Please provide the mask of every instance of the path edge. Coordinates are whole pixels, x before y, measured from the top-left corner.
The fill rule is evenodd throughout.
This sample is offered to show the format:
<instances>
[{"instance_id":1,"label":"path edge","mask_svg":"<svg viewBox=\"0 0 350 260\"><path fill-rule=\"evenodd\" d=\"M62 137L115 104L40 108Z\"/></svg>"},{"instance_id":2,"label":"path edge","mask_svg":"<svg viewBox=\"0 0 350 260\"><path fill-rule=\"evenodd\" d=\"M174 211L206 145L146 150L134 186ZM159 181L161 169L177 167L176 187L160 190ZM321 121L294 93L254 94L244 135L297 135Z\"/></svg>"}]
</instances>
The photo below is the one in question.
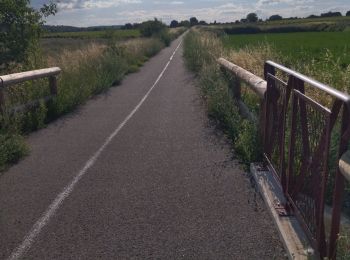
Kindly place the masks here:
<instances>
[{"instance_id":1,"label":"path edge","mask_svg":"<svg viewBox=\"0 0 350 260\"><path fill-rule=\"evenodd\" d=\"M306 235L297 220L294 216L280 216L275 208L277 204L283 205L286 200L280 186L270 171L263 167L258 163L251 163L250 167L250 171L253 176L256 186L263 199L276 227L289 259L294 260L301 260L316 259L316 256Z\"/></svg>"}]
</instances>

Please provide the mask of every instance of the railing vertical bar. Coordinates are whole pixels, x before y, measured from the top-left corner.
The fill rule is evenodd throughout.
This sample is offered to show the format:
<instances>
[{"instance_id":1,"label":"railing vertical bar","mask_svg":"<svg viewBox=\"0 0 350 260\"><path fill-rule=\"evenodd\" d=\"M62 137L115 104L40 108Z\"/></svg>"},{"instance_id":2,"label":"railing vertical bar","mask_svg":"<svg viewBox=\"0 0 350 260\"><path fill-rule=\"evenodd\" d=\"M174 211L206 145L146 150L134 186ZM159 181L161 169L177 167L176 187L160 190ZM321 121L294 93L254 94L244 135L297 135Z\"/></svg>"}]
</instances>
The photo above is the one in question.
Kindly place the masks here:
<instances>
[{"instance_id":1,"label":"railing vertical bar","mask_svg":"<svg viewBox=\"0 0 350 260\"><path fill-rule=\"evenodd\" d=\"M327 158L324 163L322 171L321 190L319 194L319 199L316 203L317 207L319 207L318 226L317 238L319 250L319 252L322 257L326 257L327 255L327 247L325 233L324 217L325 199L326 188L328 175L328 166L329 166L328 162L329 154L330 140L330 136L332 127L331 122L331 117L332 113L326 117L326 123L327 127L326 132L326 136L325 141L326 139L325 148L326 154L325 158Z\"/></svg>"},{"instance_id":2,"label":"railing vertical bar","mask_svg":"<svg viewBox=\"0 0 350 260\"><path fill-rule=\"evenodd\" d=\"M50 76L49 79L49 84L51 95L56 96L57 96L58 92L57 85L57 80L56 76Z\"/></svg>"},{"instance_id":3,"label":"railing vertical bar","mask_svg":"<svg viewBox=\"0 0 350 260\"><path fill-rule=\"evenodd\" d=\"M288 161L287 180L286 193L290 194L290 190L292 185L293 172L294 152L295 148L296 136L297 121L298 105L298 99L293 91L292 96L292 110L291 127L291 131L289 144ZM294 77L292 80L293 80L294 83Z\"/></svg>"},{"instance_id":4,"label":"railing vertical bar","mask_svg":"<svg viewBox=\"0 0 350 260\"><path fill-rule=\"evenodd\" d=\"M333 202L332 206L333 206L332 214L331 231L329 245L329 250L328 254L331 259L336 259L336 254L337 242L340 229L340 225L341 211L343 199L345 184L345 179L340 170L338 166L336 174L334 190L333 197ZM341 138L339 147L338 158L340 158L347 151L348 145L348 140L344 140L344 135L349 127L349 119L350 115L348 107L344 105L343 108L342 124L341 129Z\"/></svg>"},{"instance_id":5,"label":"railing vertical bar","mask_svg":"<svg viewBox=\"0 0 350 260\"><path fill-rule=\"evenodd\" d=\"M4 110L5 102L4 91L4 87L3 80L0 76L0 112L1 114Z\"/></svg>"}]
</instances>

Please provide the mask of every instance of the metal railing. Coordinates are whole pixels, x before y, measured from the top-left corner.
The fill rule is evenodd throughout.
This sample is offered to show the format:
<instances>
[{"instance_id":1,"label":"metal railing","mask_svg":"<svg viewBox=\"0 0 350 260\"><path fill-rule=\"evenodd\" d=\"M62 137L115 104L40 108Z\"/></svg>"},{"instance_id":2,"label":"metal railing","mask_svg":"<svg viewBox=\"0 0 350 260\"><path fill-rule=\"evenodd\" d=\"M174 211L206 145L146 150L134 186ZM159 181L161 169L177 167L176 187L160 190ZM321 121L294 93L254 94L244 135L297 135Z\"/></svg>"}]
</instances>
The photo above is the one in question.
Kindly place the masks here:
<instances>
[{"instance_id":1,"label":"metal railing","mask_svg":"<svg viewBox=\"0 0 350 260\"><path fill-rule=\"evenodd\" d=\"M5 97L4 90L8 87L25 82L31 80L41 79L44 78L48 78L49 80L50 95L37 100L32 101L23 105L18 106L10 109L15 112L21 110L25 110L26 108L34 106L39 103L40 100L44 100L46 102L50 100L57 95L57 76L62 70L58 67L49 68L43 69L18 73L8 75L0 76L0 112L5 111Z\"/></svg>"},{"instance_id":2,"label":"metal railing","mask_svg":"<svg viewBox=\"0 0 350 260\"><path fill-rule=\"evenodd\" d=\"M350 155L346 154L350 137L350 96L326 85L271 61L266 61L264 70L265 80L221 58L218 62L222 68L232 73L236 78L235 82L244 81L261 99L260 129L264 147L264 156L266 160L266 165L278 180L288 201L283 210L279 209L280 214L294 214L301 224L310 241L321 257L328 257L335 260L336 254L336 246L339 232L342 200L345 186L344 176L350 179ZM325 230L324 214L327 184L329 186L329 153L332 134L338 130L340 136L339 140L337 160L340 166L336 171L332 197L333 203L331 226L328 236ZM327 101L322 104L318 101L311 98L313 91L320 92ZM238 104L244 103L240 100L240 93L234 95ZM240 92L240 84L236 84L234 92Z\"/></svg>"}]
</instances>

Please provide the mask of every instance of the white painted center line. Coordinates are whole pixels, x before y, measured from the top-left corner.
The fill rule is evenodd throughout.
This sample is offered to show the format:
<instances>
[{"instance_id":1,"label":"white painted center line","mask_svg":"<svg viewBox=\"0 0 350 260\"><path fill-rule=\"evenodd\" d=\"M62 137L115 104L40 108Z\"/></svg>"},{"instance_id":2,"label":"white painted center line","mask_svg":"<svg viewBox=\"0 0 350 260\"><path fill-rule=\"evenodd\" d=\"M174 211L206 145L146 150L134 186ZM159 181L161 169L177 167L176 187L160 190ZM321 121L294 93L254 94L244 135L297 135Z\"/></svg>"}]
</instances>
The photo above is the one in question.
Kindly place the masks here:
<instances>
[{"instance_id":1,"label":"white painted center line","mask_svg":"<svg viewBox=\"0 0 350 260\"><path fill-rule=\"evenodd\" d=\"M68 185L57 196L40 218L37 221L29 232L25 237L21 244L15 249L9 257L8 260L15 260L19 259L23 256L25 252L29 250L36 238L41 232L44 227L48 224L50 220L55 214L64 201L72 192L77 184L80 180L95 163L101 154L114 138L139 109L148 97L163 76L168 67L170 63L174 57L182 42L181 40L169 60L160 74L154 83L145 95L137 105L124 120L106 140L103 144L92 156L86 163L83 168L79 171Z\"/></svg>"}]
</instances>

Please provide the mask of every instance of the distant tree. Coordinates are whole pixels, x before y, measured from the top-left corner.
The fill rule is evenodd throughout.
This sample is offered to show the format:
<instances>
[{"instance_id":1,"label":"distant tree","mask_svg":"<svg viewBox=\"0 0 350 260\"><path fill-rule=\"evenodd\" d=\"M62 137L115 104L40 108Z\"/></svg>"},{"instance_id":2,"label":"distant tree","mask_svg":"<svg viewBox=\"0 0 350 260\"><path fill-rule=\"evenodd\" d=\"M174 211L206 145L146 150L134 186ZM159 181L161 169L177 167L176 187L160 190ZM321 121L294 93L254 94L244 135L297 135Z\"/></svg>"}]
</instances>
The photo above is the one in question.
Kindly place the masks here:
<instances>
[{"instance_id":1,"label":"distant tree","mask_svg":"<svg viewBox=\"0 0 350 260\"><path fill-rule=\"evenodd\" d=\"M237 20L233 23L238 24L241 22L238 20Z\"/></svg>"},{"instance_id":2,"label":"distant tree","mask_svg":"<svg viewBox=\"0 0 350 260\"><path fill-rule=\"evenodd\" d=\"M56 13L57 9L55 4L46 4L38 10L33 9L30 5L30 0L1 0L0 3L0 69L7 70L11 63L17 63L25 61L30 51L36 49L38 46L42 26L44 23L44 18L50 15L54 15Z\"/></svg>"},{"instance_id":3,"label":"distant tree","mask_svg":"<svg viewBox=\"0 0 350 260\"><path fill-rule=\"evenodd\" d=\"M126 23L122 28L122 29L129 30L134 28L132 24L130 23Z\"/></svg>"},{"instance_id":4,"label":"distant tree","mask_svg":"<svg viewBox=\"0 0 350 260\"><path fill-rule=\"evenodd\" d=\"M190 22L188 20L184 20L182 21L178 24L182 27L190 27Z\"/></svg>"},{"instance_id":5,"label":"distant tree","mask_svg":"<svg viewBox=\"0 0 350 260\"><path fill-rule=\"evenodd\" d=\"M146 37L150 37L156 35L158 35L168 27L163 23L155 18L156 19L152 20L141 23L140 28L140 32L142 36Z\"/></svg>"},{"instance_id":6,"label":"distant tree","mask_svg":"<svg viewBox=\"0 0 350 260\"><path fill-rule=\"evenodd\" d=\"M191 17L190 20L190 26L193 26L198 25L198 19L195 17Z\"/></svg>"},{"instance_id":7,"label":"distant tree","mask_svg":"<svg viewBox=\"0 0 350 260\"><path fill-rule=\"evenodd\" d=\"M273 21L282 20L283 19L282 16L278 15L273 15L269 17L269 21Z\"/></svg>"},{"instance_id":8,"label":"distant tree","mask_svg":"<svg viewBox=\"0 0 350 260\"><path fill-rule=\"evenodd\" d=\"M201 25L208 25L206 21L202 20L201 21L200 20L198 24Z\"/></svg>"},{"instance_id":9,"label":"distant tree","mask_svg":"<svg viewBox=\"0 0 350 260\"><path fill-rule=\"evenodd\" d=\"M311 15L306 18L308 18L312 19L315 18L319 18L319 16L315 15Z\"/></svg>"},{"instance_id":10,"label":"distant tree","mask_svg":"<svg viewBox=\"0 0 350 260\"><path fill-rule=\"evenodd\" d=\"M249 21L247 19L243 18L239 21L242 23L247 23Z\"/></svg>"},{"instance_id":11,"label":"distant tree","mask_svg":"<svg viewBox=\"0 0 350 260\"><path fill-rule=\"evenodd\" d=\"M333 12L329 11L331 12L323 13L322 12L321 17L339 17L343 15L339 12Z\"/></svg>"},{"instance_id":12,"label":"distant tree","mask_svg":"<svg viewBox=\"0 0 350 260\"><path fill-rule=\"evenodd\" d=\"M179 22L175 20L173 20L172 22L171 20L170 27L171 28L175 28L179 26Z\"/></svg>"},{"instance_id":13,"label":"distant tree","mask_svg":"<svg viewBox=\"0 0 350 260\"><path fill-rule=\"evenodd\" d=\"M246 18L246 20L250 23L254 23L258 21L258 17L256 13L249 13Z\"/></svg>"},{"instance_id":14,"label":"distant tree","mask_svg":"<svg viewBox=\"0 0 350 260\"><path fill-rule=\"evenodd\" d=\"M141 25L140 23L133 23L133 29L139 29Z\"/></svg>"},{"instance_id":15,"label":"distant tree","mask_svg":"<svg viewBox=\"0 0 350 260\"><path fill-rule=\"evenodd\" d=\"M350 16L350 9L348 12L347 10L346 16Z\"/></svg>"}]
</instances>

